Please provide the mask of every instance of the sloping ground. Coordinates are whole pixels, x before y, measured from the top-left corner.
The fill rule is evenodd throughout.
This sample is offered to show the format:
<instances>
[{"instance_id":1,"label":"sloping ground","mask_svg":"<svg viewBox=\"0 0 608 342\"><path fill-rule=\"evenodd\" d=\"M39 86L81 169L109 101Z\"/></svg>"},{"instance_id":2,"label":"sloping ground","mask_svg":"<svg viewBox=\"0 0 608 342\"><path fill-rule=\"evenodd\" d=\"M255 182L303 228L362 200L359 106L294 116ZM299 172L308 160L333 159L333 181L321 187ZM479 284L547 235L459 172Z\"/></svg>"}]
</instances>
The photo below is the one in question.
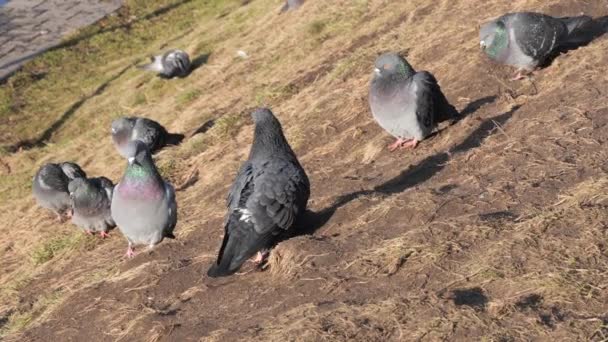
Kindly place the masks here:
<instances>
[{"instance_id":1,"label":"sloping ground","mask_svg":"<svg viewBox=\"0 0 608 342\"><path fill-rule=\"evenodd\" d=\"M3 124L2 190L0 258L3 267L0 320L6 341L185 341L462 340L517 341L521 340L600 341L608 338L607 158L608 72L607 37L561 56L529 81L507 82L513 70L493 65L478 52L477 26L485 19L508 11L530 9L558 15L608 15L604 1L487 1L482 5L469 1L308 1L296 12L279 15L280 1L254 0L244 5L236 1L184 2L147 17L143 8L142 20L110 30L94 30L66 50L43 56L14 77ZM157 154L157 165L178 186L198 170L198 182L178 193L179 213L177 240L167 241L127 262L122 256L127 244L116 230L106 241L85 237L69 224L60 225L35 205L27 187L35 168L45 161L71 159L83 165L89 174L119 179L125 164L113 150L108 133L110 120L121 113L141 113L190 136L185 143ZM224 196L241 161L246 158L252 135L249 110L258 105L271 105L310 178L312 186L310 212L300 224L305 234L282 242L273 250L267 271L257 272L247 266L239 276L211 280L204 275L221 242ZM374 57L386 50L402 51L415 68L433 72L450 100L467 116L419 145L415 151L386 152L389 137L373 121L367 105L367 89ZM178 46L209 59L187 79L164 81L139 72L129 66L164 46ZM29 99L27 94L54 86L45 98ZM67 102L71 87L81 88L84 95ZM61 122L43 139L36 138L54 121ZM114 21L133 21L127 9ZM236 50L246 51L248 59L236 58ZM21 88L14 80L25 79L32 83ZM44 68L44 78L32 76ZM133 0L134 11L144 5ZM79 68L71 75L64 68ZM65 66L75 58L78 66Z\"/></svg>"}]
</instances>

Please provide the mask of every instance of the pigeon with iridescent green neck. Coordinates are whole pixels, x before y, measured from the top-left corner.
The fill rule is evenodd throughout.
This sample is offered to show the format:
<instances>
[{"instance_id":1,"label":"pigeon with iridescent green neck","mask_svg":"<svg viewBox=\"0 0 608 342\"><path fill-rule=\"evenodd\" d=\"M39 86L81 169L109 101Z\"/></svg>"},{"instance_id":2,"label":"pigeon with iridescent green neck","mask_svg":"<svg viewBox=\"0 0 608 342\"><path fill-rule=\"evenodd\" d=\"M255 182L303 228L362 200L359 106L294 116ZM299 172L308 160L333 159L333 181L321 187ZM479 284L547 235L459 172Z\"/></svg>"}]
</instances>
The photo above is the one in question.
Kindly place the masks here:
<instances>
[{"instance_id":1,"label":"pigeon with iridescent green neck","mask_svg":"<svg viewBox=\"0 0 608 342\"><path fill-rule=\"evenodd\" d=\"M517 67L518 73L514 80L523 78L522 71L531 72L559 49L567 46L586 43L595 37L589 30L592 17L584 16L555 18L541 13L524 12L506 14L484 24L480 27L480 45L489 58L501 63Z\"/></svg>"},{"instance_id":2,"label":"pigeon with iridescent green neck","mask_svg":"<svg viewBox=\"0 0 608 342\"><path fill-rule=\"evenodd\" d=\"M369 102L373 116L380 126L396 138L395 142L387 147L391 152L399 148L415 148L420 141L424 139L430 134L437 123L447 120L455 120L459 117L459 113L448 101L442 92L438 82L432 74L426 71L416 72L408 62L396 53L385 53L376 59L374 73L370 86Z\"/></svg>"},{"instance_id":3,"label":"pigeon with iridescent green neck","mask_svg":"<svg viewBox=\"0 0 608 342\"><path fill-rule=\"evenodd\" d=\"M110 180L104 177L90 179L82 178L78 178L71 181L68 186L73 208L72 223L79 227L89 234L99 232L102 238L108 237L108 229L115 227L115 223L111 215L111 202L113 189L114 185Z\"/></svg>"},{"instance_id":4,"label":"pigeon with iridescent green neck","mask_svg":"<svg viewBox=\"0 0 608 342\"><path fill-rule=\"evenodd\" d=\"M144 244L152 247L166 238L174 238L173 231L177 221L177 206L173 186L164 180L159 173L153 161L149 150L143 142L136 140L130 143L133 147L129 149L133 153L127 156L128 164L124 176L114 189L111 205L112 217L121 231L128 241L127 257L134 257L133 245Z\"/></svg>"},{"instance_id":5,"label":"pigeon with iridescent green neck","mask_svg":"<svg viewBox=\"0 0 608 342\"><path fill-rule=\"evenodd\" d=\"M57 163L59 164L50 163L43 165L37 172L33 179L33 185L32 187L34 196L40 206L51 210L56 214L59 221L63 223L65 214L69 218L72 214L71 207L72 203L69 194L68 185L71 180L79 178L86 178L86 174L77 164L69 162Z\"/></svg>"}]
</instances>

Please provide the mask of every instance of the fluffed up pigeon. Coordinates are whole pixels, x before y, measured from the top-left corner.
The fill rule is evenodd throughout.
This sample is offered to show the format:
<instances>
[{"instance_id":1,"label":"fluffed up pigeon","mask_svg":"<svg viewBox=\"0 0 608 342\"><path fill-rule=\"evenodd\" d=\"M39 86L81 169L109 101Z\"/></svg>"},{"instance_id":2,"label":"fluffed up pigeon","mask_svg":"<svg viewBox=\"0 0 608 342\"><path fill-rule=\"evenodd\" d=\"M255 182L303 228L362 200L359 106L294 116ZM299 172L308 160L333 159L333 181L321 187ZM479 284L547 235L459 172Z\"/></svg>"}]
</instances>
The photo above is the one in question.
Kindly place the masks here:
<instances>
[{"instance_id":1,"label":"fluffed up pigeon","mask_svg":"<svg viewBox=\"0 0 608 342\"><path fill-rule=\"evenodd\" d=\"M33 194L40 206L51 210L56 214L59 221L63 221L63 215L71 216L71 201L68 189L68 185L71 180L78 178L86 178L86 174L77 164L69 162L57 163L59 164L49 163L44 165L38 170L33 179Z\"/></svg>"},{"instance_id":2,"label":"fluffed up pigeon","mask_svg":"<svg viewBox=\"0 0 608 342\"><path fill-rule=\"evenodd\" d=\"M518 73L514 79L522 79L524 71L530 72L543 63L557 50L568 46L587 43L595 37L595 33L590 31L592 18L588 16L554 18L545 14L529 12L507 13L484 24L480 27L480 46L489 57L497 62L517 67Z\"/></svg>"},{"instance_id":3,"label":"fluffed up pigeon","mask_svg":"<svg viewBox=\"0 0 608 342\"><path fill-rule=\"evenodd\" d=\"M152 63L138 66L141 69L156 72L161 76L166 78L181 77L187 76L191 70L191 62L189 56L185 51L177 49L172 49L161 55L153 56L150 57Z\"/></svg>"},{"instance_id":4,"label":"fluffed up pigeon","mask_svg":"<svg viewBox=\"0 0 608 342\"><path fill-rule=\"evenodd\" d=\"M86 233L91 234L98 232L103 239L108 236L108 230L116 225L111 215L111 201L114 184L105 177L89 179L83 178L77 178L71 181L68 186L73 208L72 222L77 226L83 229Z\"/></svg>"},{"instance_id":5,"label":"fluffed up pigeon","mask_svg":"<svg viewBox=\"0 0 608 342\"><path fill-rule=\"evenodd\" d=\"M270 247L278 235L290 229L298 217L305 211L310 192L310 187L308 178L283 134L281 125L269 109L258 109L251 114L255 125L253 144L248 159L241 167L229 193L227 201L228 210L225 222L225 232L217 260L209 269L207 274L211 277L227 276L236 272L246 260L262 250ZM264 258L260 252L256 261L261 262Z\"/></svg>"},{"instance_id":6,"label":"fluffed up pigeon","mask_svg":"<svg viewBox=\"0 0 608 342\"><path fill-rule=\"evenodd\" d=\"M184 138L184 134L174 134L168 133L164 127L155 121L146 118L136 117L122 117L113 121L111 128L113 142L119 153L125 158L129 155L133 155L135 151L128 151L129 147L135 147L135 144L128 144L134 140L139 140L145 143L148 148L152 153L157 151L167 145L178 145Z\"/></svg>"},{"instance_id":7,"label":"fluffed up pigeon","mask_svg":"<svg viewBox=\"0 0 608 342\"><path fill-rule=\"evenodd\" d=\"M145 144L138 140L128 143L135 146L128 148L133 153L127 156L128 164L124 176L114 189L111 205L112 217L120 230L125 236L128 241L127 257L134 257L133 244L147 244L151 248L165 238L174 238L173 232L177 221L177 205L173 186L164 180L159 173Z\"/></svg>"},{"instance_id":8,"label":"fluffed up pigeon","mask_svg":"<svg viewBox=\"0 0 608 342\"><path fill-rule=\"evenodd\" d=\"M426 71L416 72L407 61L396 53L385 53L377 58L373 77L370 85L369 102L373 116L380 126L397 139L394 143L388 146L389 150L393 151L398 148L416 147L419 141L423 140L430 134L437 123L446 120L454 120L459 117L459 113L446 99L434 76Z\"/></svg>"},{"instance_id":9,"label":"fluffed up pigeon","mask_svg":"<svg viewBox=\"0 0 608 342\"><path fill-rule=\"evenodd\" d=\"M304 0L286 0L284 5L281 9L280 12L282 13L290 10L294 10L300 7L304 2Z\"/></svg>"}]
</instances>

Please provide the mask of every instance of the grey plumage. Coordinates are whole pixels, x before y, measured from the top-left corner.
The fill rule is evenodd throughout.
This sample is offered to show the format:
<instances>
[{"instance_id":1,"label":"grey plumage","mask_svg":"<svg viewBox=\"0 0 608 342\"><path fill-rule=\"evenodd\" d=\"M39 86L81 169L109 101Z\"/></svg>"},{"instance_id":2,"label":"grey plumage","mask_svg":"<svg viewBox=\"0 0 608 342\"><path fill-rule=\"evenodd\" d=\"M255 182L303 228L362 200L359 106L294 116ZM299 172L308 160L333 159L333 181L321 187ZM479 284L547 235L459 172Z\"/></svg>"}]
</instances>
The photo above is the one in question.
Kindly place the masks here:
<instances>
[{"instance_id":1,"label":"grey plumage","mask_svg":"<svg viewBox=\"0 0 608 342\"><path fill-rule=\"evenodd\" d=\"M375 71L370 85L369 102L373 116L382 128L399 140L391 147L401 146L405 143L412 141L414 146L429 135L437 123L449 119L456 119L459 115L457 111L446 99L433 75L427 71L416 72L407 61L396 53L386 53L377 58L375 65Z\"/></svg>"},{"instance_id":2,"label":"grey plumage","mask_svg":"<svg viewBox=\"0 0 608 342\"><path fill-rule=\"evenodd\" d=\"M283 134L281 125L269 109L258 109L252 113L255 126L254 140L248 159L241 167L229 192L227 203L228 211L225 222L225 231L223 241L219 251L217 260L208 271L208 275L212 277L226 276L235 273L246 260L262 249L270 247L277 236L291 228L298 217L305 211L310 192L310 187L308 178Z\"/></svg>"},{"instance_id":3,"label":"grey plumage","mask_svg":"<svg viewBox=\"0 0 608 342\"><path fill-rule=\"evenodd\" d=\"M33 179L33 185L32 187L34 196L40 206L51 210L56 213L59 218L70 211L71 205L71 201L68 189L68 185L71 180L78 178L86 178L86 174L77 164L69 162L57 163L59 164L49 163L44 165L38 170Z\"/></svg>"},{"instance_id":4,"label":"grey plumage","mask_svg":"<svg viewBox=\"0 0 608 342\"><path fill-rule=\"evenodd\" d=\"M150 57L152 63L138 66L141 69L156 72L161 76L166 78L179 77L184 77L188 75L191 69L191 62L189 56L185 51L177 49L166 51L164 54Z\"/></svg>"},{"instance_id":5,"label":"grey plumage","mask_svg":"<svg viewBox=\"0 0 608 342\"><path fill-rule=\"evenodd\" d=\"M300 7L304 2L304 0L286 0L284 6L282 7L280 12L282 13L290 10L294 10Z\"/></svg>"},{"instance_id":6,"label":"grey plumage","mask_svg":"<svg viewBox=\"0 0 608 342\"><path fill-rule=\"evenodd\" d=\"M127 252L128 257L134 256L132 246L136 244L146 244L151 247L162 241L165 237L174 238L173 232L177 221L177 206L174 188L160 176L149 151L145 144L138 140L128 143L134 145L131 149L136 152L129 159L127 168L123 177L114 189L111 205L112 217L121 231L127 239L129 244Z\"/></svg>"},{"instance_id":7,"label":"grey plumage","mask_svg":"<svg viewBox=\"0 0 608 342\"><path fill-rule=\"evenodd\" d=\"M153 153L157 151L166 145L175 145L180 143L185 138L183 134L170 134L162 125L155 121L146 118L136 117L120 117L112 122L111 131L114 144L120 154L126 158L133 156L135 151L130 151L128 147L134 147L135 145L129 143L134 140L139 140L145 143L149 150Z\"/></svg>"},{"instance_id":8,"label":"grey plumage","mask_svg":"<svg viewBox=\"0 0 608 342\"><path fill-rule=\"evenodd\" d=\"M517 67L522 70L530 71L542 64L559 49L568 47L572 44L586 44L597 35L587 30L592 28L592 18L587 16L556 18L541 13L525 12L506 14L484 24L480 27L480 45L488 56L495 61Z\"/></svg>"},{"instance_id":9,"label":"grey plumage","mask_svg":"<svg viewBox=\"0 0 608 342\"><path fill-rule=\"evenodd\" d=\"M68 188L72 202L73 211L72 220L73 223L87 232L100 232L104 237L108 229L114 227L115 223L111 216L111 203L113 187L113 183L108 179L103 177L89 179L83 178L76 178L69 183Z\"/></svg>"}]
</instances>

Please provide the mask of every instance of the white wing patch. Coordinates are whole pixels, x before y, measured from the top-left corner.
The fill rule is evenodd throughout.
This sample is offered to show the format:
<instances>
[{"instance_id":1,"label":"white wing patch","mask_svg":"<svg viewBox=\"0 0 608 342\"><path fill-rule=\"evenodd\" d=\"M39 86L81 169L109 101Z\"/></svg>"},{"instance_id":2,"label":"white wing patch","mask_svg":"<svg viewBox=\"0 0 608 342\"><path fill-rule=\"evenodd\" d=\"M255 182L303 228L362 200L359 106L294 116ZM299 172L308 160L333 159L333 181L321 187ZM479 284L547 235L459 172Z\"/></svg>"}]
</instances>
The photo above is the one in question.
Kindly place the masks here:
<instances>
[{"instance_id":1,"label":"white wing patch","mask_svg":"<svg viewBox=\"0 0 608 342\"><path fill-rule=\"evenodd\" d=\"M251 222L252 213L247 209L240 209L240 208L236 210L241 213L240 221L249 222Z\"/></svg>"}]
</instances>

